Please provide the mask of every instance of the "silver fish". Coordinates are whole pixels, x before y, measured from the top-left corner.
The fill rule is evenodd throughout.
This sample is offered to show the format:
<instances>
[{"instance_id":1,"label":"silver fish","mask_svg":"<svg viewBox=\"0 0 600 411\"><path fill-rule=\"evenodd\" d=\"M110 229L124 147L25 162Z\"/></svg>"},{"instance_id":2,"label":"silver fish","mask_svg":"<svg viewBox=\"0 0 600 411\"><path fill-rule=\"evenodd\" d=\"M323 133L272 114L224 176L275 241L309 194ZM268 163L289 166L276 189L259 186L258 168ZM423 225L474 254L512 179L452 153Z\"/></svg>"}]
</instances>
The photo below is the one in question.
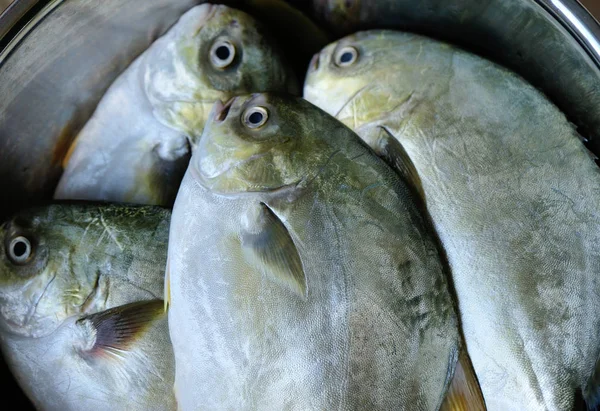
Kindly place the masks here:
<instances>
[{"instance_id":1,"label":"silver fish","mask_svg":"<svg viewBox=\"0 0 600 411\"><path fill-rule=\"evenodd\" d=\"M174 410L176 406L173 390L174 361L162 295L170 211L155 207L143 207L71 204L56 204L21 212L0 227L0 237L3 241L3 251L0 255L0 345L9 367L27 395L39 410Z\"/></svg>"},{"instance_id":2,"label":"silver fish","mask_svg":"<svg viewBox=\"0 0 600 411\"><path fill-rule=\"evenodd\" d=\"M202 135L175 202L170 234L168 274L165 287L169 310L170 331L176 360L176 395L180 409L291 410L354 409L384 410L415 409L438 410L445 397L456 366L460 343L457 319L437 245L427 223L415 205L413 192L345 126L304 100L283 95L257 94L238 97L224 105L218 104Z\"/></svg>"},{"instance_id":3,"label":"silver fish","mask_svg":"<svg viewBox=\"0 0 600 411\"><path fill-rule=\"evenodd\" d=\"M600 339L600 220L597 209L600 202L600 173L574 128L551 102L517 75L486 60L449 45L412 34L388 31L369 31L350 36L328 46L314 58L305 83L304 96L355 130L375 151L393 165L407 153L417 170L427 206L450 262L467 347L489 409L571 410L579 389L592 407L598 402Z\"/></svg>"}]
</instances>

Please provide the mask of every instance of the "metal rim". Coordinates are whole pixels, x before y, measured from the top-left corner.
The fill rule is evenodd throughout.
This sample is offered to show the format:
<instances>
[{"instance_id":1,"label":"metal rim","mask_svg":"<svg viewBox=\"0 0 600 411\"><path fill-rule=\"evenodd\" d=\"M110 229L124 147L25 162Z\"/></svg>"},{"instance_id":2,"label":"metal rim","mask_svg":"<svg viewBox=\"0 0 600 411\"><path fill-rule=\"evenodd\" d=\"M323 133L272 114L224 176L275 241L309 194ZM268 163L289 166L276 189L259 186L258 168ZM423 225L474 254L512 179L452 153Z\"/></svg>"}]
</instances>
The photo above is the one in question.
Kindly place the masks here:
<instances>
[{"instance_id":1,"label":"metal rim","mask_svg":"<svg viewBox=\"0 0 600 411\"><path fill-rule=\"evenodd\" d=\"M536 0L536 2L549 12L581 45L592 59L598 68L600 68L600 25L597 21L583 5L576 0Z\"/></svg>"},{"instance_id":2,"label":"metal rim","mask_svg":"<svg viewBox=\"0 0 600 411\"><path fill-rule=\"evenodd\" d=\"M15 0L0 16L0 65L10 52L33 28L40 21L64 0ZM584 48L600 69L600 25L587 9L576 0L534 0L547 11L564 27L569 31Z\"/></svg>"},{"instance_id":3,"label":"metal rim","mask_svg":"<svg viewBox=\"0 0 600 411\"><path fill-rule=\"evenodd\" d=\"M9 54L32 29L55 8L64 0L15 0L0 16L0 65Z\"/></svg>"}]
</instances>

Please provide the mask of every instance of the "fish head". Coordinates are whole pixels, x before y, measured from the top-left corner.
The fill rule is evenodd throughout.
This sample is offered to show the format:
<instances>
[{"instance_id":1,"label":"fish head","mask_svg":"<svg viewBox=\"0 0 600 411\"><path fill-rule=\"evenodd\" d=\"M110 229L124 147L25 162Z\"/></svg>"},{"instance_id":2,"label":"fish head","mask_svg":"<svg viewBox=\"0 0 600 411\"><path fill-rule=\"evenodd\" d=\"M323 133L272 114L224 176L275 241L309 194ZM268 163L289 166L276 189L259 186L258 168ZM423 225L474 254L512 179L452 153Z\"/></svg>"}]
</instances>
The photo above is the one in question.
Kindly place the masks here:
<instances>
[{"instance_id":1,"label":"fish head","mask_svg":"<svg viewBox=\"0 0 600 411\"><path fill-rule=\"evenodd\" d=\"M329 132L334 133L341 127L346 130L344 126L313 105L302 99L288 95L269 93L238 96L223 104L219 102L214 107L190 164L190 171L201 184L212 191L227 194L245 192L277 192L298 186L301 182L310 180L318 171L319 165L323 163L334 150L320 135Z\"/></svg>"},{"instance_id":2,"label":"fish head","mask_svg":"<svg viewBox=\"0 0 600 411\"><path fill-rule=\"evenodd\" d=\"M298 93L299 89L293 72L282 58L275 41L262 24L244 12L221 5L203 4L185 14L170 35L165 36L164 43L148 56L148 67L146 71L146 90L156 114L191 135L192 139L200 134L215 99L225 101L235 95L265 91L284 91Z\"/></svg>"},{"instance_id":3,"label":"fish head","mask_svg":"<svg viewBox=\"0 0 600 411\"><path fill-rule=\"evenodd\" d=\"M86 311L99 301L105 301L96 293L97 279L93 264L76 263L88 268L84 270L74 266L77 255L77 242L83 228L72 224L72 216L67 210L57 205L21 211L0 226L0 237L4 249L0 254L0 331L26 337L40 337L50 334L60 326L66 318Z\"/></svg>"},{"instance_id":4,"label":"fish head","mask_svg":"<svg viewBox=\"0 0 600 411\"><path fill-rule=\"evenodd\" d=\"M334 116L352 129L377 119L383 113L391 111L407 98L403 95L399 95L389 88L402 77L401 70L392 68L396 59L393 46L398 47L392 32L383 30L360 32L342 39L329 45L314 56L309 66L304 87L304 98Z\"/></svg>"}]
</instances>

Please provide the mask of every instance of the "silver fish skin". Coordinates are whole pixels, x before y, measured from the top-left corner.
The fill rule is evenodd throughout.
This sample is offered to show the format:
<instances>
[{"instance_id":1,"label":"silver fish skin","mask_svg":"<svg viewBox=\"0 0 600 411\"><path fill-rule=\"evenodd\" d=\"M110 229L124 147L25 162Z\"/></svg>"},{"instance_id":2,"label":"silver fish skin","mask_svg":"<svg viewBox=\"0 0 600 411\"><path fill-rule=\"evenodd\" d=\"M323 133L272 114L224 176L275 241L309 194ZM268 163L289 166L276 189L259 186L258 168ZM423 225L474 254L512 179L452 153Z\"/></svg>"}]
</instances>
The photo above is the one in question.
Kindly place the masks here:
<instances>
[{"instance_id":1,"label":"silver fish skin","mask_svg":"<svg viewBox=\"0 0 600 411\"><path fill-rule=\"evenodd\" d=\"M457 319L437 245L409 187L352 132L330 116L300 98L272 93L237 97L226 105L218 104L202 135L175 202L170 234L166 299L169 303L169 325L176 361L175 391L180 410L314 410L330 409L361 410L439 410L455 368L460 343Z\"/></svg>"},{"instance_id":2,"label":"silver fish skin","mask_svg":"<svg viewBox=\"0 0 600 411\"><path fill-rule=\"evenodd\" d=\"M100 101L93 115L75 139L63 162L65 170L54 193L56 199L91 200L172 206L179 184L188 164L193 147L214 102L240 93L275 90L296 92L298 88L293 72L282 60L275 44L263 27L254 18L236 9L206 3L195 7L185 13L168 32L158 39L117 78Z\"/></svg>"},{"instance_id":3,"label":"silver fish skin","mask_svg":"<svg viewBox=\"0 0 600 411\"><path fill-rule=\"evenodd\" d=\"M308 71L303 96L354 129L384 159L393 164L398 152L407 152L418 172L427 206L450 263L466 343L489 410L571 410L579 389L592 407L600 396L598 388L600 345L600 225L600 172L573 125L546 97L513 72L450 45L413 34L377 30L358 33L331 44L315 56Z\"/></svg>"},{"instance_id":4,"label":"silver fish skin","mask_svg":"<svg viewBox=\"0 0 600 411\"><path fill-rule=\"evenodd\" d=\"M162 294L164 279L170 211L159 207L62 203L21 211L0 227L3 249L0 255L0 347L8 365L21 387L38 410L175 410L176 406L173 390L174 364Z\"/></svg>"}]
</instances>

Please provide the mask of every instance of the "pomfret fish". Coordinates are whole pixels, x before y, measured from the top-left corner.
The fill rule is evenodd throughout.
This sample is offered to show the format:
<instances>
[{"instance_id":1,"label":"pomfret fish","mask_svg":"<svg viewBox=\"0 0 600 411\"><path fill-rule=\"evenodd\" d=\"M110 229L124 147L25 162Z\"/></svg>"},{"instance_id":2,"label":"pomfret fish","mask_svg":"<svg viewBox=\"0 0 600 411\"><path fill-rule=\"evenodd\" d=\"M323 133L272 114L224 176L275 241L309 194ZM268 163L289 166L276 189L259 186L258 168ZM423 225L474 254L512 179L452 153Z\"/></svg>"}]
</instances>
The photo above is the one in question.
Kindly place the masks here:
<instances>
[{"instance_id":1,"label":"pomfret fish","mask_svg":"<svg viewBox=\"0 0 600 411\"><path fill-rule=\"evenodd\" d=\"M295 92L297 87L293 73L282 60L273 41L258 22L243 12L223 6L204 4L190 10L163 36L156 41L119 76L101 100L95 112L76 139L64 161L65 170L55 192L56 199L100 200L171 206L190 157L191 151L215 100L246 92L276 90Z\"/></svg>"},{"instance_id":2,"label":"pomfret fish","mask_svg":"<svg viewBox=\"0 0 600 411\"><path fill-rule=\"evenodd\" d=\"M162 298L170 211L156 207L146 207L74 204L54 204L22 211L1 226L0 235L5 249L0 255L0 344L8 365L25 392L39 410L174 410L176 406L173 391L174 361Z\"/></svg>"},{"instance_id":3,"label":"pomfret fish","mask_svg":"<svg viewBox=\"0 0 600 411\"><path fill-rule=\"evenodd\" d=\"M600 182L598 170L575 129L552 103L517 75L490 62L449 45L412 34L388 31L369 31L350 36L328 46L313 59L305 84L304 97L354 129L387 163L395 165L408 153L420 179L427 207L449 259L467 346L489 409L571 410L579 389L592 407L598 402L600 374L597 363L600 353L600 226Z\"/></svg>"},{"instance_id":4,"label":"pomfret fish","mask_svg":"<svg viewBox=\"0 0 600 411\"><path fill-rule=\"evenodd\" d=\"M180 409L279 410L367 409L371 410L440 409L459 357L460 338L456 315L436 241L414 202L410 187L341 123L302 99L282 95L256 94L237 97L225 105L218 104L202 135L175 202L170 234L166 301L170 301L169 321L176 362L175 392ZM467 367L470 385L475 379Z\"/></svg>"}]
</instances>

